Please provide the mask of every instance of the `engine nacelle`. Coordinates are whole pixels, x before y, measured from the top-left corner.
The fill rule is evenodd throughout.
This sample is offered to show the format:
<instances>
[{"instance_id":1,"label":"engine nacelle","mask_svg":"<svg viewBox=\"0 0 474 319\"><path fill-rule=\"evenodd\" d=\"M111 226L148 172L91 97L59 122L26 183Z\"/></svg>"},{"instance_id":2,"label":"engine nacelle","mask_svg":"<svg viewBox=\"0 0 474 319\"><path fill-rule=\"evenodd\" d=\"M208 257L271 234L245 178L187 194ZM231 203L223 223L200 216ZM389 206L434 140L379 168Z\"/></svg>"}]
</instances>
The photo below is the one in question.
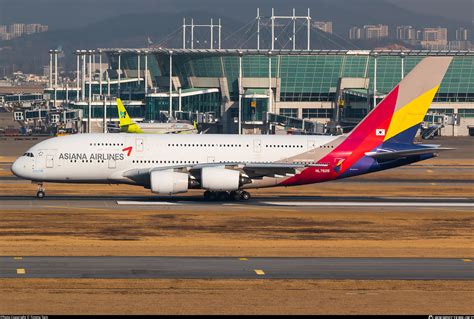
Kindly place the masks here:
<instances>
[{"instance_id":1,"label":"engine nacelle","mask_svg":"<svg viewBox=\"0 0 474 319\"><path fill-rule=\"evenodd\" d=\"M150 174L150 188L153 193L164 194L168 194L168 195L186 192L188 191L189 177L187 173L175 172L171 170L165 170L161 171L152 171Z\"/></svg>"},{"instance_id":2,"label":"engine nacelle","mask_svg":"<svg viewBox=\"0 0 474 319\"><path fill-rule=\"evenodd\" d=\"M240 172L235 170L227 169L219 167L204 167L201 171L201 184L202 188L212 191L229 191L238 190L241 185L241 179Z\"/></svg>"}]
</instances>

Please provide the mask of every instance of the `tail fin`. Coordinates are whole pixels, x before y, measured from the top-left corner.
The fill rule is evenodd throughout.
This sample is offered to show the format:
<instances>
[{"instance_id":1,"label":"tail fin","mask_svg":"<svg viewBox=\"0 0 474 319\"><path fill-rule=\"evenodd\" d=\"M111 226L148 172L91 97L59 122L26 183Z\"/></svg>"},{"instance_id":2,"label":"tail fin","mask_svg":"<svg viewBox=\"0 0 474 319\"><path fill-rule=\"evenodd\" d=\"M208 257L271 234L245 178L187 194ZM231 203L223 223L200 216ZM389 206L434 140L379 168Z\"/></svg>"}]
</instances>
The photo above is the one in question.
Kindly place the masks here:
<instances>
[{"instance_id":1,"label":"tail fin","mask_svg":"<svg viewBox=\"0 0 474 319\"><path fill-rule=\"evenodd\" d=\"M419 148L409 147L401 144L411 144L418 128L424 117L439 87L452 59L448 57L426 57L346 136L341 136L332 143L336 144L335 148L324 155L318 162L323 163L332 163L334 166L330 173L332 178L336 178L357 175L370 171L377 158L390 157L401 158L411 155L420 155ZM379 149L390 144L389 149L396 150L390 154L380 155ZM423 152L422 154L435 152Z\"/></svg>"},{"instance_id":2,"label":"tail fin","mask_svg":"<svg viewBox=\"0 0 474 319\"><path fill-rule=\"evenodd\" d=\"M452 60L452 57L427 57L420 62L399 84L398 97L388 131L385 137L384 141L403 143L412 143L415 136L432 102L434 97L438 90Z\"/></svg>"},{"instance_id":3,"label":"tail fin","mask_svg":"<svg viewBox=\"0 0 474 319\"><path fill-rule=\"evenodd\" d=\"M364 120L355 127L348 137L348 139L362 139L371 141L403 143L407 144L412 143L416 133L428 110L446 72L452 60L452 57L426 57L380 102L375 109L370 112Z\"/></svg>"},{"instance_id":4,"label":"tail fin","mask_svg":"<svg viewBox=\"0 0 474 319\"><path fill-rule=\"evenodd\" d=\"M119 125L122 132L135 133L141 133L141 129L140 128L136 123L132 121L120 98L117 98L116 100L118 112L119 122L120 120Z\"/></svg>"},{"instance_id":5,"label":"tail fin","mask_svg":"<svg viewBox=\"0 0 474 319\"><path fill-rule=\"evenodd\" d=\"M129 125L134 124L134 123L129 116L127 111L124 106L120 98L117 98L116 100L118 112L118 116L120 121L120 127Z\"/></svg>"},{"instance_id":6,"label":"tail fin","mask_svg":"<svg viewBox=\"0 0 474 319\"><path fill-rule=\"evenodd\" d=\"M439 87L452 59L451 57L427 57L422 60L345 138L341 142L334 151L338 158L345 158L344 165L346 169L362 158L368 152L372 152L386 143L391 144L411 144L418 129Z\"/></svg>"}]
</instances>

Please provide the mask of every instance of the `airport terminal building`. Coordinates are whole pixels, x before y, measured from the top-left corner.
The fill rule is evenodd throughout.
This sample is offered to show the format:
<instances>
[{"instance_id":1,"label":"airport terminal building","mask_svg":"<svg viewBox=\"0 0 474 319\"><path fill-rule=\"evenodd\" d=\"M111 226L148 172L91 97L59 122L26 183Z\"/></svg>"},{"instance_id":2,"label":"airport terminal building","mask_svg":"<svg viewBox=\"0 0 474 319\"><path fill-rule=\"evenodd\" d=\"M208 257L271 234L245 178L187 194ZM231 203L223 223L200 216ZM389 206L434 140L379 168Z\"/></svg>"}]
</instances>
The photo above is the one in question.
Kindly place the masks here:
<instances>
[{"instance_id":1,"label":"airport terminal building","mask_svg":"<svg viewBox=\"0 0 474 319\"><path fill-rule=\"evenodd\" d=\"M120 96L125 102L131 116L138 120L159 121L167 118L171 111L173 117L180 119L197 119L212 127L212 133L238 133L240 128L243 133L261 133L274 132L276 127L313 130L333 126L352 128L425 56L453 56L453 61L430 108L430 117L427 121L442 122L441 135L469 135L469 126L474 125L474 52L470 51L328 50L278 50L200 49L165 49L161 48L121 49L97 49L93 54L108 59L108 68L103 70L93 66L93 75L90 82L86 71L78 80L76 88L69 88L66 98L64 88L48 89L59 100L67 99L73 107L82 109L86 119L89 112L89 88L91 92L91 121L100 121L104 115L103 108L107 105L107 119L117 114L111 98L103 104L104 96ZM86 63L91 51L76 51L79 74L82 62ZM242 119L239 126L239 112Z\"/></svg>"}]
</instances>

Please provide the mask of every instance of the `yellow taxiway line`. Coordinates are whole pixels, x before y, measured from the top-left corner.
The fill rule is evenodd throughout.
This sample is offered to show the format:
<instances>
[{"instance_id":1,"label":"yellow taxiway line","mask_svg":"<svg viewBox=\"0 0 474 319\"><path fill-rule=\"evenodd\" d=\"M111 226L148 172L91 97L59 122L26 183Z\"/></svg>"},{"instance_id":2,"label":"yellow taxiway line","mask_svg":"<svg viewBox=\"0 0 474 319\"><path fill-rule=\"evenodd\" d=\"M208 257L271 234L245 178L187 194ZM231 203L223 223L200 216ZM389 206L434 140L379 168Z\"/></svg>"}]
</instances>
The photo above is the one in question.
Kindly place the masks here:
<instances>
[{"instance_id":1,"label":"yellow taxiway line","mask_svg":"<svg viewBox=\"0 0 474 319\"><path fill-rule=\"evenodd\" d=\"M26 273L25 269L21 268L18 268L16 271L18 275L22 275L26 274Z\"/></svg>"}]
</instances>

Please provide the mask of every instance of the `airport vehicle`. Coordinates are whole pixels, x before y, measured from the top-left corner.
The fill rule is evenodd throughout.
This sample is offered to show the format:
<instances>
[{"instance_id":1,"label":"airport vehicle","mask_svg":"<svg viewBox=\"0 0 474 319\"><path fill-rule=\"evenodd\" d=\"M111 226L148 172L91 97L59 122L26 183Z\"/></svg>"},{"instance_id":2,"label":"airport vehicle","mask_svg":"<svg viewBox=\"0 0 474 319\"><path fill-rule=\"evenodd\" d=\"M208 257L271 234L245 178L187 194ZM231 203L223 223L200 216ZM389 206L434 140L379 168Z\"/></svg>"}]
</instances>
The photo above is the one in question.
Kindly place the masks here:
<instances>
[{"instance_id":1,"label":"airport vehicle","mask_svg":"<svg viewBox=\"0 0 474 319\"><path fill-rule=\"evenodd\" d=\"M128 113L121 100L122 99L116 98L119 120L119 126L121 132L131 133L135 133L162 134L188 134L197 133L196 127L190 124L186 123L173 123L175 122L167 123L140 123L140 125L134 122L130 117Z\"/></svg>"},{"instance_id":2,"label":"airport vehicle","mask_svg":"<svg viewBox=\"0 0 474 319\"><path fill-rule=\"evenodd\" d=\"M248 189L265 187L290 186L324 182L369 173L401 166L431 158L445 148L412 143L415 135L437 91L452 58L448 57L426 57L349 133L340 136L280 135L200 135L98 134L82 134L53 138L37 144L14 162L12 170L16 176L38 183L37 198L45 197L43 182L76 183L131 184L145 187L158 194L174 194L186 192L190 189L205 189L204 196L208 199L250 199Z\"/></svg>"}]
</instances>

